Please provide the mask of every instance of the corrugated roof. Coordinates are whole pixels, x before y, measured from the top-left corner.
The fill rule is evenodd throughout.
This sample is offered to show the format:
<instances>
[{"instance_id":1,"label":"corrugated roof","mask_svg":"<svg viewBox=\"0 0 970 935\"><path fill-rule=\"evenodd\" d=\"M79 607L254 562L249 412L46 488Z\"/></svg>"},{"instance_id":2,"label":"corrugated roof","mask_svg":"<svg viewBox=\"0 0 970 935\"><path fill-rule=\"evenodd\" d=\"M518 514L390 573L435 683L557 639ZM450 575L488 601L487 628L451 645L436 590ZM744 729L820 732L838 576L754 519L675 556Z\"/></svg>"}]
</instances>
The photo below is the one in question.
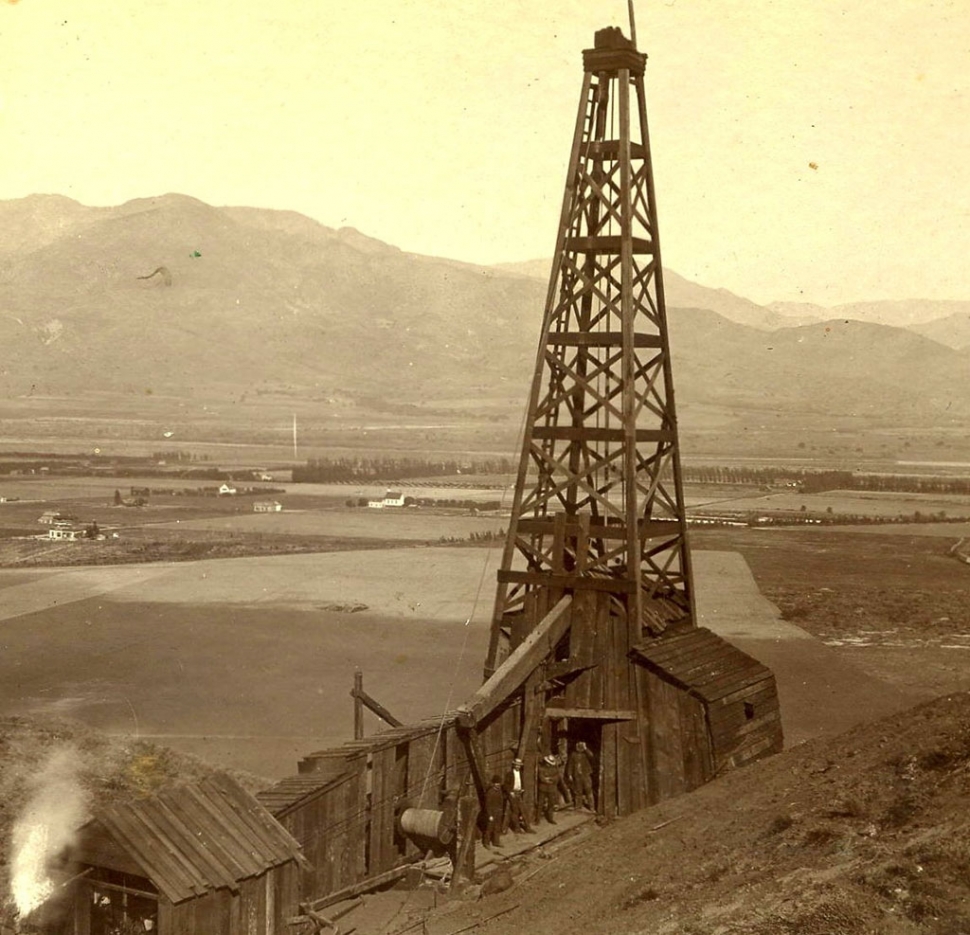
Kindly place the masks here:
<instances>
[{"instance_id":1,"label":"corrugated roof","mask_svg":"<svg viewBox=\"0 0 970 935\"><path fill-rule=\"evenodd\" d=\"M671 629L658 637L643 641L632 648L635 657L661 672L704 701L713 702L735 691L740 687L774 677L769 669L730 643L703 627Z\"/></svg>"},{"instance_id":2,"label":"corrugated roof","mask_svg":"<svg viewBox=\"0 0 970 935\"><path fill-rule=\"evenodd\" d=\"M237 889L240 882L291 860L305 862L298 844L257 800L226 774L214 774L198 783L170 788L152 797L99 810L94 818L139 865L169 900L176 903L219 888Z\"/></svg>"}]
</instances>

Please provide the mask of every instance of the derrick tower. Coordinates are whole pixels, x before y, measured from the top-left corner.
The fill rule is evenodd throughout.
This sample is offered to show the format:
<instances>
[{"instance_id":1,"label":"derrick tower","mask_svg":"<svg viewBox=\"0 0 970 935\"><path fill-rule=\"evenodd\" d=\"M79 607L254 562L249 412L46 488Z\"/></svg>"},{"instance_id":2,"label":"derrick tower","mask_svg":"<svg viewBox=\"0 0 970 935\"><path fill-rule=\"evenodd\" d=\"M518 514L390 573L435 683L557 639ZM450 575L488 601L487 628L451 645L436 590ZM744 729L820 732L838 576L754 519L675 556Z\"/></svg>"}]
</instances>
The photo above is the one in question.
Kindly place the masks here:
<instances>
[{"instance_id":1,"label":"derrick tower","mask_svg":"<svg viewBox=\"0 0 970 935\"><path fill-rule=\"evenodd\" d=\"M630 645L674 622L695 626L656 208L644 92L645 57L616 27L597 31L593 48L583 52L584 75L524 434L509 531L501 566L485 673L488 677L518 641L516 631L542 616L534 604L577 590L609 591L614 612L626 619Z\"/></svg>"},{"instance_id":2,"label":"derrick tower","mask_svg":"<svg viewBox=\"0 0 970 935\"><path fill-rule=\"evenodd\" d=\"M346 895L348 885L364 877L386 883L413 860L412 844L425 848L430 820L442 844L454 834L453 881L473 875L479 808L488 806L490 776L506 774L520 760L521 809L530 819L547 796L539 783L541 760L564 756L590 773L584 801L606 820L692 790L726 771L783 749L783 736L775 677L767 667L695 621L672 390L671 373L643 83L645 57L616 28L597 31L593 48L585 51L583 83L525 429L511 521L500 574L482 686L453 711L418 724L402 726L303 758L300 773L322 773L330 804L307 798L304 785L286 780L271 798L319 851L320 885ZM313 823L321 816L347 816L344 847L351 860L334 863L332 834L319 834ZM397 723L356 681L353 697L389 723ZM425 829L411 844L402 835Z\"/></svg>"}]
</instances>

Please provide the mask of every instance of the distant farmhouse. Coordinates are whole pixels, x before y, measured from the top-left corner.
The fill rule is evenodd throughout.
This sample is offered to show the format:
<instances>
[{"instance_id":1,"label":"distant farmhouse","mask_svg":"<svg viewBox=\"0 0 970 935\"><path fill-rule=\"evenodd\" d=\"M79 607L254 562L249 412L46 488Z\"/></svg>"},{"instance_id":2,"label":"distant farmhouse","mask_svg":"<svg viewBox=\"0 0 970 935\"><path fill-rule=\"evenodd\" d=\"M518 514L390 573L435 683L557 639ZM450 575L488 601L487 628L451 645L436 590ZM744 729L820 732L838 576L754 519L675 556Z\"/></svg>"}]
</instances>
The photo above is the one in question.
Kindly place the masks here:
<instances>
[{"instance_id":1,"label":"distant farmhouse","mask_svg":"<svg viewBox=\"0 0 970 935\"><path fill-rule=\"evenodd\" d=\"M72 522L77 522L79 518L75 515L54 510L47 510L38 517L38 522L45 525L50 525L60 524L61 526L68 525Z\"/></svg>"},{"instance_id":2,"label":"distant farmhouse","mask_svg":"<svg viewBox=\"0 0 970 935\"><path fill-rule=\"evenodd\" d=\"M53 526L48 530L47 538L52 540L69 541L75 541L80 537L84 535L84 531L79 529L60 526Z\"/></svg>"},{"instance_id":3,"label":"distant farmhouse","mask_svg":"<svg viewBox=\"0 0 970 935\"><path fill-rule=\"evenodd\" d=\"M404 507L404 496L402 492L398 491L387 491L383 500L374 500L368 501L368 507L378 509L388 507Z\"/></svg>"},{"instance_id":4,"label":"distant farmhouse","mask_svg":"<svg viewBox=\"0 0 970 935\"><path fill-rule=\"evenodd\" d=\"M222 483L218 489L218 493L220 496L229 495L233 495L237 494L237 488L230 484L226 483Z\"/></svg>"},{"instance_id":5,"label":"distant farmhouse","mask_svg":"<svg viewBox=\"0 0 970 935\"><path fill-rule=\"evenodd\" d=\"M282 506L279 501L271 500L266 501L255 501L253 506L254 512L261 513L279 512L282 510Z\"/></svg>"}]
</instances>

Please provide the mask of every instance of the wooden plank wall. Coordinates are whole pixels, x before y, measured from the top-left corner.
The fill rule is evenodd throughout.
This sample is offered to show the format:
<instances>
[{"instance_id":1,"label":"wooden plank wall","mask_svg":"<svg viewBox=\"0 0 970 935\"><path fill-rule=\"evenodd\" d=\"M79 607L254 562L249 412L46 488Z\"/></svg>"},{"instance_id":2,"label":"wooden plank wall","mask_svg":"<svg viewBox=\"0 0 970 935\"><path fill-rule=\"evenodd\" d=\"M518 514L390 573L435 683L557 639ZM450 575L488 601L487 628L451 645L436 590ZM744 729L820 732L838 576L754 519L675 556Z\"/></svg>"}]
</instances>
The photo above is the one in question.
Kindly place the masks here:
<instances>
[{"instance_id":1,"label":"wooden plank wall","mask_svg":"<svg viewBox=\"0 0 970 935\"><path fill-rule=\"evenodd\" d=\"M241 882L239 892L234 897L234 908L238 922L239 928L234 931L233 935L237 932L241 935L265 935L268 931L266 923L267 919L267 893L264 877L259 877Z\"/></svg>"},{"instance_id":2,"label":"wooden plank wall","mask_svg":"<svg viewBox=\"0 0 970 935\"><path fill-rule=\"evenodd\" d=\"M685 791L686 787L679 704L680 690L644 669L641 676L648 707L649 715L643 727L644 740L649 746L651 755L648 784L650 802L654 803Z\"/></svg>"},{"instance_id":3,"label":"wooden plank wall","mask_svg":"<svg viewBox=\"0 0 970 935\"><path fill-rule=\"evenodd\" d=\"M158 923L159 935L196 935L201 932L216 934L225 933L232 935L242 935L239 925L238 904L236 912L233 912L233 895L226 889L221 889L175 905L164 899L159 899L159 916Z\"/></svg>"},{"instance_id":4,"label":"wooden plank wall","mask_svg":"<svg viewBox=\"0 0 970 935\"><path fill-rule=\"evenodd\" d=\"M437 808L443 791L442 776L444 757L444 747L439 741L438 731L431 731L413 739L409 742L407 750L407 772L406 797L412 806L420 808Z\"/></svg>"},{"instance_id":5,"label":"wooden plank wall","mask_svg":"<svg viewBox=\"0 0 970 935\"><path fill-rule=\"evenodd\" d=\"M196 935L203 932L213 935L300 935L308 928L288 926L287 919L297 914L302 886L298 865L291 861L257 877L241 881L238 892L232 893L226 889L219 889L193 899L174 905L163 897L159 898L158 935Z\"/></svg>"},{"instance_id":6,"label":"wooden plank wall","mask_svg":"<svg viewBox=\"0 0 970 935\"><path fill-rule=\"evenodd\" d=\"M570 661L585 669L551 690L545 704L560 708L632 712L633 718L585 720L586 730L598 736L598 809L606 818L628 814L660 800L686 792L711 779L723 762L737 765L764 752L777 733L769 729L778 715L774 684L750 683L711 706L631 659L630 633L623 610L606 591L577 590L574 595L568 648ZM318 844L306 844L308 858L318 866L304 899L314 899L399 866L418 854L414 845L404 840L397 829L397 817L404 806L440 808L443 793L474 794L466 747L452 717L439 724L397 729L306 758L306 770L335 756L353 754L362 765L353 778L326 792L326 800L286 826L301 843L325 839L321 868ZM479 727L486 782L494 773L504 778L514 756L523 755L526 776L534 776L540 751L540 734L548 745L550 727L539 687L544 676L541 668ZM561 595L547 588L529 594L522 624L513 628L513 640L523 638ZM533 783L527 783L526 809L534 809ZM711 745L711 730L721 745Z\"/></svg>"},{"instance_id":7,"label":"wooden plank wall","mask_svg":"<svg viewBox=\"0 0 970 935\"><path fill-rule=\"evenodd\" d=\"M681 692L678 699L682 740L685 791L693 790L713 778L715 774L714 753L704 703L686 692Z\"/></svg>"},{"instance_id":8,"label":"wooden plank wall","mask_svg":"<svg viewBox=\"0 0 970 935\"><path fill-rule=\"evenodd\" d=\"M369 815L366 787L366 756L358 756L346 761L344 774L330 783L324 791L275 816L285 829L302 845L304 855L312 866L312 870L303 872L301 887L304 893L327 892L341 888L359 880L365 872L365 848L364 831L367 826Z\"/></svg>"},{"instance_id":9,"label":"wooden plank wall","mask_svg":"<svg viewBox=\"0 0 970 935\"><path fill-rule=\"evenodd\" d=\"M345 761L348 774L324 787L322 791L290 806L276 817L303 846L305 855L314 868L303 880L303 899L314 899L398 867L418 854L414 845L403 838L397 828L399 812L407 805L425 808L440 808L443 793L450 790L465 795L474 793L466 749L453 720L448 719L440 730L435 727L390 731L362 741L312 755L302 765L303 773L312 772L315 760L331 772L331 762L350 751L354 754ZM519 695L497 709L482 728L480 736L487 775L504 775L516 755L522 729L523 705Z\"/></svg>"},{"instance_id":10,"label":"wooden plank wall","mask_svg":"<svg viewBox=\"0 0 970 935\"><path fill-rule=\"evenodd\" d=\"M276 873L273 877L274 892L273 898L275 925L275 935L303 935L313 930L314 926L310 924L296 926L288 923L287 919L299 914L298 907L302 898L303 888L302 876L299 867L294 864L280 868L283 872Z\"/></svg>"},{"instance_id":11,"label":"wooden plank wall","mask_svg":"<svg viewBox=\"0 0 970 935\"><path fill-rule=\"evenodd\" d=\"M769 753L781 752L783 741L780 725L780 710L774 676L769 676L741 687L709 704L708 713L714 753L715 769L720 772L729 768L741 766Z\"/></svg>"}]
</instances>

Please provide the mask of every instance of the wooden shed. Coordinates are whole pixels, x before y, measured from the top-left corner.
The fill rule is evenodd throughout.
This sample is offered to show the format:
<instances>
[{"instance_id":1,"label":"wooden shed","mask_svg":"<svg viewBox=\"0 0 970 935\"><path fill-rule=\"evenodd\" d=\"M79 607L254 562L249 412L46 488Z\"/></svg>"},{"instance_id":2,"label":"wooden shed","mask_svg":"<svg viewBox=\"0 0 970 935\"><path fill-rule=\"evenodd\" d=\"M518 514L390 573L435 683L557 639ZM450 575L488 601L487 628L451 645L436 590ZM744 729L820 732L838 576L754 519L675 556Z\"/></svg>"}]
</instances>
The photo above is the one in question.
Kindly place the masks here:
<instances>
[{"instance_id":1,"label":"wooden shed","mask_svg":"<svg viewBox=\"0 0 970 935\"><path fill-rule=\"evenodd\" d=\"M506 776L515 756L525 761L524 807L531 818L535 816L535 775L539 760L550 752L568 756L582 741L592 758L595 810L607 820L697 788L723 771L782 749L782 734L775 680L770 670L707 629L672 619L661 633L648 636L640 626L631 627L625 608L606 589L576 587L572 593L541 587L512 628L510 652L484 684L456 710L426 722L395 727L365 738L305 755L299 773L258 794L258 799L302 846L312 868L303 874L303 897L319 909L370 884L393 881L424 851L402 833L400 819L406 809L452 810L457 842L450 853L459 872L466 873L469 849L476 836L476 817L490 776ZM659 600L646 606L653 619L675 616L676 609Z\"/></svg>"},{"instance_id":2,"label":"wooden shed","mask_svg":"<svg viewBox=\"0 0 970 935\"><path fill-rule=\"evenodd\" d=\"M420 854L416 845L403 834L398 820L406 808L438 809L449 790L473 790L464 746L456 736L454 716L387 730L368 738L308 754L299 764L300 775L285 778L256 797L301 845L309 865L303 877L304 894L319 897L352 888L361 881L395 875Z\"/></svg>"},{"instance_id":3,"label":"wooden shed","mask_svg":"<svg viewBox=\"0 0 970 935\"><path fill-rule=\"evenodd\" d=\"M199 783L176 786L145 799L101 809L81 830L71 858L83 875L74 885L73 935L107 935L111 932L155 931L164 935L278 935L294 931L285 920L298 913L300 895L300 866L306 863L298 844L251 795L226 774L214 774Z\"/></svg>"},{"instance_id":4,"label":"wooden shed","mask_svg":"<svg viewBox=\"0 0 970 935\"><path fill-rule=\"evenodd\" d=\"M709 737L710 770L716 775L731 767L741 766L761 756L780 751L783 747L779 704L774 676L768 668L706 628L673 628L657 638L642 642L633 648L634 658L663 681L691 699L669 709L678 713L671 728L674 733L695 732L694 720L700 711L705 732Z\"/></svg>"}]
</instances>

